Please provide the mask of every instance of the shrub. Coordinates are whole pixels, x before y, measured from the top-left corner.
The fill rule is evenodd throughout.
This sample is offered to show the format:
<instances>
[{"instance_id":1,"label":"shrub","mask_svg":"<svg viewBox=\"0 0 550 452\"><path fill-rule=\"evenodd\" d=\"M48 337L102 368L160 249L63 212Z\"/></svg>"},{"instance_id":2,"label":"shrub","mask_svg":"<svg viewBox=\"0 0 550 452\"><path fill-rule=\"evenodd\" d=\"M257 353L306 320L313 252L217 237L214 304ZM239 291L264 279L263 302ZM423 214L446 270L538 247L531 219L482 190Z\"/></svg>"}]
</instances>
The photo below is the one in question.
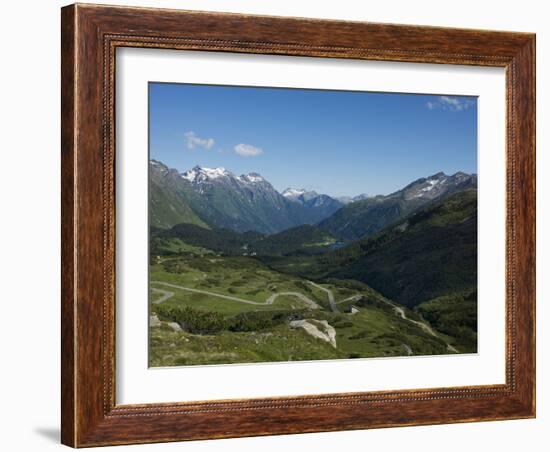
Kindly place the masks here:
<instances>
[{"instance_id":1,"label":"shrub","mask_svg":"<svg viewBox=\"0 0 550 452\"><path fill-rule=\"evenodd\" d=\"M174 259L172 260L167 260L162 263L163 267L166 272L173 273L181 273L185 270L185 266L183 262L179 260Z\"/></svg>"},{"instance_id":2,"label":"shrub","mask_svg":"<svg viewBox=\"0 0 550 452\"><path fill-rule=\"evenodd\" d=\"M176 322L185 330L194 334L215 334L227 328L227 323L225 319L221 314L214 312L205 312L196 310L189 307L184 307L165 305L161 305L157 307L157 312L160 317L168 320Z\"/></svg>"},{"instance_id":3,"label":"shrub","mask_svg":"<svg viewBox=\"0 0 550 452\"><path fill-rule=\"evenodd\" d=\"M283 323L287 320L288 315L286 313L258 312L251 311L238 314L231 319L230 320L230 325L228 329L235 332L243 332L256 331L274 327Z\"/></svg>"},{"instance_id":4,"label":"shrub","mask_svg":"<svg viewBox=\"0 0 550 452\"><path fill-rule=\"evenodd\" d=\"M360 307L374 307L382 310L389 313L393 313L394 309L392 305L384 302L370 295L366 296L364 295L361 299L356 301L355 304Z\"/></svg>"}]
</instances>

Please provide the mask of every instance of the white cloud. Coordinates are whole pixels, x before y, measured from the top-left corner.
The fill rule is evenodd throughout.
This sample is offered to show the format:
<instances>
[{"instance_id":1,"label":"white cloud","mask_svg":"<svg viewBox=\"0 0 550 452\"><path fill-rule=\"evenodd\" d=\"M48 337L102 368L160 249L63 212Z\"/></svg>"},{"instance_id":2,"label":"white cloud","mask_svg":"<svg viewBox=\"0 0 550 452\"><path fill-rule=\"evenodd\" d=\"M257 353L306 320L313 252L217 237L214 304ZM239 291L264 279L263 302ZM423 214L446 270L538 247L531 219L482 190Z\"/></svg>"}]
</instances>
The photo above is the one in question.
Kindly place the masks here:
<instances>
[{"instance_id":1,"label":"white cloud","mask_svg":"<svg viewBox=\"0 0 550 452\"><path fill-rule=\"evenodd\" d=\"M193 131L189 131L184 134L186 142L187 148L192 150L198 147L208 150L214 146L215 142L213 138L202 138L196 135Z\"/></svg>"},{"instance_id":2,"label":"white cloud","mask_svg":"<svg viewBox=\"0 0 550 452\"><path fill-rule=\"evenodd\" d=\"M246 144L240 143L242 144L237 144L234 148L235 153L243 157L255 157L260 155L263 154L263 150L260 148L247 144Z\"/></svg>"},{"instance_id":3,"label":"white cloud","mask_svg":"<svg viewBox=\"0 0 550 452\"><path fill-rule=\"evenodd\" d=\"M429 110L440 109L458 112L466 110L475 105L475 101L471 99L467 98L454 97L448 96L440 96L434 101L429 101L425 104Z\"/></svg>"}]
</instances>

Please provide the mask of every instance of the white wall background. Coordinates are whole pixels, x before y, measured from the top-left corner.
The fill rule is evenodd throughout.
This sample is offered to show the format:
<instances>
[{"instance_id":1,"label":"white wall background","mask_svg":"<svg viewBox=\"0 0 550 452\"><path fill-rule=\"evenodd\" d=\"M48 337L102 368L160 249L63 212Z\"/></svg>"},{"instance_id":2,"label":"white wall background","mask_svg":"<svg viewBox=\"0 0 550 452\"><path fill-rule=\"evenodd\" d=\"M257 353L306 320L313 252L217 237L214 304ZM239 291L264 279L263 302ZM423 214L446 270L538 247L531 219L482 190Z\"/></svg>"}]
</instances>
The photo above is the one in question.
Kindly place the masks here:
<instances>
[{"instance_id":1,"label":"white wall background","mask_svg":"<svg viewBox=\"0 0 550 452\"><path fill-rule=\"evenodd\" d=\"M0 331L0 401L1 449L11 451L43 451L59 449L59 400L60 236L59 81L59 30L61 1L28 0L7 2L2 6L0 91L1 119L0 193L3 209L0 224L0 300L1 304ZM255 0L158 0L112 0L119 4L280 15L524 31L537 32L537 69L538 193L538 291L538 416L536 420L513 421L270 437L124 447L115 450L196 451L270 451L310 449L319 451L342 450L405 450L412 452L482 450L493 449L502 452L519 450L542 451L549 447L542 442L550 426L548 366L550 354L546 351L550 337L546 330L550 311L544 302L550 288L548 278L543 277L548 270L550 217L547 209L550 192L550 178L543 178L550 166L547 150L550 132L542 126L549 123L548 107L550 100L550 31L547 26L548 13L543 2L534 0L498 1L463 0L458 2L390 0L383 2L280 0L274 3Z\"/></svg>"}]
</instances>

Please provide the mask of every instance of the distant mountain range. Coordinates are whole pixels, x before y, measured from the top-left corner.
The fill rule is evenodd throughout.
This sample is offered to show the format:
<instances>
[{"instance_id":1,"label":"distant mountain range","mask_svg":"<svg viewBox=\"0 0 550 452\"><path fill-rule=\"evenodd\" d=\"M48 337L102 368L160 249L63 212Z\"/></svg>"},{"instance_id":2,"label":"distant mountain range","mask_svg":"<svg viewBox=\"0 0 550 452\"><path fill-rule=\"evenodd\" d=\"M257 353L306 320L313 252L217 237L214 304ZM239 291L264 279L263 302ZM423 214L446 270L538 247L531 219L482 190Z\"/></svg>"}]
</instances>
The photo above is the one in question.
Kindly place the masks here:
<instances>
[{"instance_id":1,"label":"distant mountain range","mask_svg":"<svg viewBox=\"0 0 550 452\"><path fill-rule=\"evenodd\" d=\"M440 173L413 182L401 190L386 196L382 195L370 197L365 194L354 197L335 198L304 189L288 188L280 194L261 174L253 173L238 176L223 168L206 168L198 166L182 173L154 160L150 160L150 226L166 229L181 223L192 224L207 229L227 229L237 232L256 231L262 234L274 234L303 225L316 225L318 232L307 230L308 234L331 237L335 240L351 241L370 236L435 200L441 200L457 192L477 186L477 176L459 172L451 176Z\"/></svg>"},{"instance_id":2,"label":"distant mountain range","mask_svg":"<svg viewBox=\"0 0 550 452\"><path fill-rule=\"evenodd\" d=\"M343 196L337 197L335 198L343 204L348 204L354 202L363 200L371 197L371 196L365 193L358 195L351 197L353 196Z\"/></svg>"},{"instance_id":3,"label":"distant mountain range","mask_svg":"<svg viewBox=\"0 0 550 452\"><path fill-rule=\"evenodd\" d=\"M455 193L471 188L477 187L477 175L470 175L460 172L450 176L441 172L425 178L418 179L400 190L388 195L380 195L363 199L346 205L331 216L320 222L318 226L343 240L350 241L374 234L393 223L435 200L441 200Z\"/></svg>"},{"instance_id":4,"label":"distant mountain range","mask_svg":"<svg viewBox=\"0 0 550 452\"><path fill-rule=\"evenodd\" d=\"M299 204L314 214L318 221L312 221L314 223L328 217L345 205L340 201L325 194L319 194L314 191L307 191L304 189L297 189L287 188L282 194L286 199Z\"/></svg>"},{"instance_id":5,"label":"distant mountain range","mask_svg":"<svg viewBox=\"0 0 550 452\"><path fill-rule=\"evenodd\" d=\"M335 203L340 207L343 205L368 198L370 196L364 193L356 196L348 196L332 197L322 194L321 195L314 191L309 191L305 189L288 188L281 193L285 198L304 204L309 202L318 204L325 203Z\"/></svg>"},{"instance_id":6,"label":"distant mountain range","mask_svg":"<svg viewBox=\"0 0 550 452\"><path fill-rule=\"evenodd\" d=\"M238 176L223 168L206 168L197 166L190 170L180 173L153 159L150 163L151 203L150 217L152 227L168 228L179 223L186 223L219 228L225 228L240 232L252 230L264 233L276 233L286 229L305 224L315 224L337 211L344 204L326 195L316 195L309 197L287 197L280 193L265 179L256 172Z\"/></svg>"}]
</instances>

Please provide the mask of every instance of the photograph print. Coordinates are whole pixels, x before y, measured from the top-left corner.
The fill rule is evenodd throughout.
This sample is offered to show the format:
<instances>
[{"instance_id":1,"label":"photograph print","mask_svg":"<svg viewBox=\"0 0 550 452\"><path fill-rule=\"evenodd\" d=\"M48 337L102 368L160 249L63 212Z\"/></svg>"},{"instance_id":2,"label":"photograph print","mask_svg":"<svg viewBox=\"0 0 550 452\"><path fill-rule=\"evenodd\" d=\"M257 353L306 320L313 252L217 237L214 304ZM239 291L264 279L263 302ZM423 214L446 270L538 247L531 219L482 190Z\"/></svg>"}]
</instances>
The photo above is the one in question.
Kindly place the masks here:
<instances>
[{"instance_id":1,"label":"photograph print","mask_svg":"<svg viewBox=\"0 0 550 452\"><path fill-rule=\"evenodd\" d=\"M405 357L477 353L477 97L468 96L181 84L150 82L149 91L149 367Z\"/></svg>"}]
</instances>

